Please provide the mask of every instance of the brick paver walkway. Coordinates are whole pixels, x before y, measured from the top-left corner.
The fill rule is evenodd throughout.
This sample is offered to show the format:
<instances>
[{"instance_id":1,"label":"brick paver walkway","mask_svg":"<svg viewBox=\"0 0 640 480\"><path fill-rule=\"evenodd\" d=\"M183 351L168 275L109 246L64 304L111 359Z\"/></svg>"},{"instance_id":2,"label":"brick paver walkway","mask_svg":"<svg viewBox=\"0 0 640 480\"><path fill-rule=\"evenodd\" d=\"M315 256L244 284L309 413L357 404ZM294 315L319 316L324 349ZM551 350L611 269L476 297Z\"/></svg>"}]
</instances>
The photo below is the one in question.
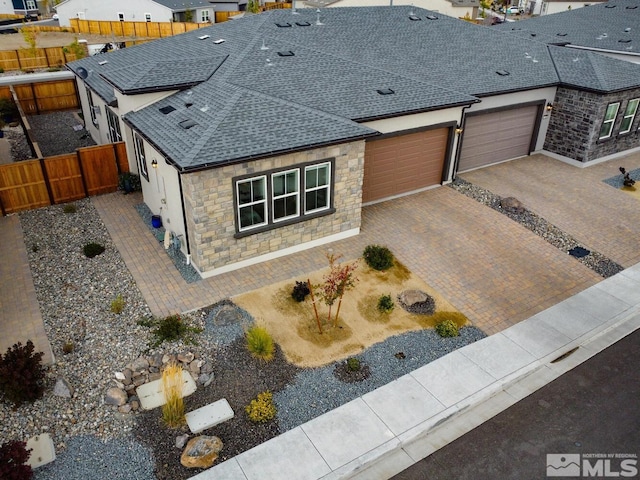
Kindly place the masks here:
<instances>
[{"instance_id":1,"label":"brick paver walkway","mask_svg":"<svg viewBox=\"0 0 640 480\"><path fill-rule=\"evenodd\" d=\"M10 347L19 342L25 345L28 339L33 341L35 348L35 352L44 352L43 363L51 363L53 359L52 353L37 300L25 245L23 239L22 227L18 216L0 217L0 230L2 234L2 242L0 242L0 304L0 351L3 355Z\"/></svg>"}]
</instances>

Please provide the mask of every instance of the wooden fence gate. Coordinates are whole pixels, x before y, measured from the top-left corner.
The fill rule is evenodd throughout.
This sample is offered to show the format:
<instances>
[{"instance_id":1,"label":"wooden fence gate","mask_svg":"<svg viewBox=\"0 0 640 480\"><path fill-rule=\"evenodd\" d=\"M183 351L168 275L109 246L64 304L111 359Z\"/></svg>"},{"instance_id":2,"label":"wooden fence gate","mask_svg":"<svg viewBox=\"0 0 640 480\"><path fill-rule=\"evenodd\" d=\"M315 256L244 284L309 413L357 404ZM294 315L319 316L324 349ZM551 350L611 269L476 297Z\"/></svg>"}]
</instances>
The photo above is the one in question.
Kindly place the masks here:
<instances>
[{"instance_id":1,"label":"wooden fence gate","mask_svg":"<svg viewBox=\"0 0 640 480\"><path fill-rule=\"evenodd\" d=\"M82 148L75 153L19 162L0 166L0 208L3 215L40 207L72 201L99 194L115 192L118 186L118 174L129 171L125 143L125 142Z\"/></svg>"}]
</instances>

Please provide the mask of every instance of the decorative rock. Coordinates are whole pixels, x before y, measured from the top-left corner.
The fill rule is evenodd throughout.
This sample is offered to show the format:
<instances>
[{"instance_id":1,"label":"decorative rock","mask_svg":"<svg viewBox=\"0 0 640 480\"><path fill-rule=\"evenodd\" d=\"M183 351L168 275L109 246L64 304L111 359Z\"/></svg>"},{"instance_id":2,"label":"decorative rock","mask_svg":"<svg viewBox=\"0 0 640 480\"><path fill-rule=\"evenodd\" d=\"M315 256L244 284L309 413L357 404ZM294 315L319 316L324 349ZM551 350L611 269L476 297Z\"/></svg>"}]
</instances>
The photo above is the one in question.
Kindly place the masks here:
<instances>
[{"instance_id":1,"label":"decorative rock","mask_svg":"<svg viewBox=\"0 0 640 480\"><path fill-rule=\"evenodd\" d=\"M123 373L125 378L124 377L123 383L126 385L131 384L132 380L132 375L133 373L131 369L126 368L122 373Z\"/></svg>"},{"instance_id":2,"label":"decorative rock","mask_svg":"<svg viewBox=\"0 0 640 480\"><path fill-rule=\"evenodd\" d=\"M131 397L132 398L129 403L129 405L131 405L132 410L135 411L139 410L140 407L140 403L137 397ZM133 399L135 398L135 400Z\"/></svg>"},{"instance_id":3,"label":"decorative rock","mask_svg":"<svg viewBox=\"0 0 640 480\"><path fill-rule=\"evenodd\" d=\"M125 385L122 383L116 380L115 382L114 380L114 382L116 386L117 387L123 390L125 389Z\"/></svg>"},{"instance_id":4,"label":"decorative rock","mask_svg":"<svg viewBox=\"0 0 640 480\"><path fill-rule=\"evenodd\" d=\"M62 378L58 378L54 387L53 394L56 396L66 398L72 398L74 393L74 389L67 380L61 377Z\"/></svg>"},{"instance_id":5,"label":"decorative rock","mask_svg":"<svg viewBox=\"0 0 640 480\"><path fill-rule=\"evenodd\" d=\"M175 359L176 361L175 355L164 354L162 358L162 364L164 365L168 363L175 362Z\"/></svg>"},{"instance_id":6,"label":"decorative rock","mask_svg":"<svg viewBox=\"0 0 640 480\"><path fill-rule=\"evenodd\" d=\"M163 365L163 355L161 354L155 354L148 358L149 362L149 366L157 368Z\"/></svg>"},{"instance_id":7,"label":"decorative rock","mask_svg":"<svg viewBox=\"0 0 640 480\"><path fill-rule=\"evenodd\" d=\"M116 387L112 387L107 390L105 397L105 404L110 405L115 405L119 406L123 405L127 402L128 396L126 392Z\"/></svg>"},{"instance_id":8,"label":"decorative rock","mask_svg":"<svg viewBox=\"0 0 640 480\"><path fill-rule=\"evenodd\" d=\"M222 442L218 437L212 436L199 436L190 440L182 454L180 460L182 465L188 468L201 468L205 469L211 467L217 458L219 453L223 446Z\"/></svg>"},{"instance_id":9,"label":"decorative rock","mask_svg":"<svg viewBox=\"0 0 640 480\"><path fill-rule=\"evenodd\" d=\"M177 358L180 362L189 364L190 363L194 360L195 356L194 354L190 352L185 352L187 353L182 353L177 355Z\"/></svg>"},{"instance_id":10,"label":"decorative rock","mask_svg":"<svg viewBox=\"0 0 640 480\"><path fill-rule=\"evenodd\" d=\"M132 364L132 370L137 372L148 369L149 367L149 362L146 358L142 357L138 357Z\"/></svg>"},{"instance_id":11,"label":"decorative rock","mask_svg":"<svg viewBox=\"0 0 640 480\"><path fill-rule=\"evenodd\" d=\"M126 379L126 376L121 372L115 372L115 376L116 380L120 381L121 382Z\"/></svg>"},{"instance_id":12,"label":"decorative rock","mask_svg":"<svg viewBox=\"0 0 640 480\"><path fill-rule=\"evenodd\" d=\"M402 303L409 307L417 303L422 303L428 300L428 294L418 290L406 290L401 293L398 298Z\"/></svg>"},{"instance_id":13,"label":"decorative rock","mask_svg":"<svg viewBox=\"0 0 640 480\"><path fill-rule=\"evenodd\" d=\"M204 387L208 387L212 382L214 379L214 375L212 374L201 374L198 378L198 383L204 386Z\"/></svg>"},{"instance_id":14,"label":"decorative rock","mask_svg":"<svg viewBox=\"0 0 640 480\"><path fill-rule=\"evenodd\" d=\"M138 376L133 379L133 385L136 387L138 387L146 383L146 381L144 377L142 376Z\"/></svg>"},{"instance_id":15,"label":"decorative rock","mask_svg":"<svg viewBox=\"0 0 640 480\"><path fill-rule=\"evenodd\" d=\"M132 409L132 406L129 404L125 404L118 407L118 411L121 413L130 413Z\"/></svg>"},{"instance_id":16,"label":"decorative rock","mask_svg":"<svg viewBox=\"0 0 640 480\"><path fill-rule=\"evenodd\" d=\"M190 372L196 375L199 375L203 361L199 360L195 360L190 363L188 368Z\"/></svg>"},{"instance_id":17,"label":"decorative rock","mask_svg":"<svg viewBox=\"0 0 640 480\"><path fill-rule=\"evenodd\" d=\"M182 434L184 435L177 436L176 439L175 444L176 448L180 448L180 449L184 447L189 437L189 434Z\"/></svg>"},{"instance_id":18,"label":"decorative rock","mask_svg":"<svg viewBox=\"0 0 640 480\"><path fill-rule=\"evenodd\" d=\"M514 197L507 197L500 200L500 204L503 209L515 213L520 213L524 212L524 206L519 200Z\"/></svg>"},{"instance_id":19,"label":"decorative rock","mask_svg":"<svg viewBox=\"0 0 640 480\"><path fill-rule=\"evenodd\" d=\"M128 384L130 385L125 385L124 389L126 392L130 392L136 389L136 385L132 384Z\"/></svg>"},{"instance_id":20,"label":"decorative rock","mask_svg":"<svg viewBox=\"0 0 640 480\"><path fill-rule=\"evenodd\" d=\"M206 362L205 360L201 366L201 373L209 374L213 372L213 366L210 362Z\"/></svg>"},{"instance_id":21,"label":"decorative rock","mask_svg":"<svg viewBox=\"0 0 640 480\"><path fill-rule=\"evenodd\" d=\"M426 315L432 315L435 311L435 299L424 292L417 290L407 290L402 292L398 296L398 301L402 308L411 313Z\"/></svg>"},{"instance_id":22,"label":"decorative rock","mask_svg":"<svg viewBox=\"0 0 640 480\"><path fill-rule=\"evenodd\" d=\"M149 373L148 381L152 381L160 379L162 377L161 373L151 373L150 375Z\"/></svg>"}]
</instances>

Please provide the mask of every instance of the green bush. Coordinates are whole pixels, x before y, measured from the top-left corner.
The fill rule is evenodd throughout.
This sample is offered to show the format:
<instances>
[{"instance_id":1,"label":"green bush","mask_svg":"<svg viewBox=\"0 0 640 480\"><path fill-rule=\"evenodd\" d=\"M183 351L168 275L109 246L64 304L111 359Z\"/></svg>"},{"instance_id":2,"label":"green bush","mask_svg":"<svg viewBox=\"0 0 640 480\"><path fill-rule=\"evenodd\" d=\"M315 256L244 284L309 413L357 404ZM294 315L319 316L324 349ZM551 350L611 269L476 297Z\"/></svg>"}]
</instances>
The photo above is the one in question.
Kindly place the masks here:
<instances>
[{"instance_id":1,"label":"green bush","mask_svg":"<svg viewBox=\"0 0 640 480\"><path fill-rule=\"evenodd\" d=\"M27 480L33 478L33 472L31 466L26 463L32 451L26 449L26 442L18 441L15 440L4 443L0 446L0 478L4 480Z\"/></svg>"},{"instance_id":2,"label":"green bush","mask_svg":"<svg viewBox=\"0 0 640 480\"><path fill-rule=\"evenodd\" d=\"M105 250L105 247L97 243L93 242L86 244L83 249L84 253L85 256L89 258L93 258L98 255L102 254Z\"/></svg>"},{"instance_id":3,"label":"green bush","mask_svg":"<svg viewBox=\"0 0 640 480\"><path fill-rule=\"evenodd\" d=\"M445 319L437 324L435 328L436 332L442 337L455 337L459 335L459 330L457 325L454 321L449 319Z\"/></svg>"},{"instance_id":4,"label":"green bush","mask_svg":"<svg viewBox=\"0 0 640 480\"><path fill-rule=\"evenodd\" d=\"M74 342L68 341L66 342L65 342L62 349L64 354L69 354L73 352L75 348Z\"/></svg>"},{"instance_id":5,"label":"green bush","mask_svg":"<svg viewBox=\"0 0 640 480\"><path fill-rule=\"evenodd\" d=\"M303 302L306 298L306 296L310 294L310 290L307 282L302 282L296 281L295 285L292 291L292 298L297 302Z\"/></svg>"},{"instance_id":6,"label":"green bush","mask_svg":"<svg viewBox=\"0 0 640 480\"><path fill-rule=\"evenodd\" d=\"M274 343L272 338L268 331L263 327L254 325L246 332L247 347L250 353L255 357L265 361L269 361L273 358L274 350Z\"/></svg>"},{"instance_id":7,"label":"green bush","mask_svg":"<svg viewBox=\"0 0 640 480\"><path fill-rule=\"evenodd\" d=\"M77 208L75 204L73 203L67 203L69 204L65 204L63 208L63 212L66 214L75 213L77 212Z\"/></svg>"},{"instance_id":8,"label":"green bush","mask_svg":"<svg viewBox=\"0 0 640 480\"><path fill-rule=\"evenodd\" d=\"M361 367L361 363L360 360L354 357L349 357L346 362L347 368L349 371L354 372L359 371Z\"/></svg>"},{"instance_id":9,"label":"green bush","mask_svg":"<svg viewBox=\"0 0 640 480\"><path fill-rule=\"evenodd\" d=\"M121 314L124 309L125 305L125 301L121 294L118 294L115 299L112 300L110 307L111 312L115 314Z\"/></svg>"},{"instance_id":10,"label":"green bush","mask_svg":"<svg viewBox=\"0 0 640 480\"><path fill-rule=\"evenodd\" d=\"M0 390L8 400L12 402L16 408L26 401L34 401L42 396L44 392L44 382L45 372L41 364L43 355L42 352L34 353L35 346L30 339L24 347L20 342L8 349L6 354L0 357Z\"/></svg>"},{"instance_id":11,"label":"green bush","mask_svg":"<svg viewBox=\"0 0 640 480\"><path fill-rule=\"evenodd\" d=\"M363 252L363 257L368 266L379 271L383 271L392 267L394 258L392 253L387 247L378 245L368 245Z\"/></svg>"},{"instance_id":12,"label":"green bush","mask_svg":"<svg viewBox=\"0 0 640 480\"><path fill-rule=\"evenodd\" d=\"M389 295L383 295L379 298L378 302L377 307L380 312L385 313L389 313L394 310L395 305L391 296Z\"/></svg>"},{"instance_id":13,"label":"green bush","mask_svg":"<svg viewBox=\"0 0 640 480\"><path fill-rule=\"evenodd\" d=\"M273 402L272 392L266 391L258 394L255 399L251 400L250 404L245 407L245 410L250 420L257 423L265 423L273 419L277 413L277 409Z\"/></svg>"},{"instance_id":14,"label":"green bush","mask_svg":"<svg viewBox=\"0 0 640 480\"><path fill-rule=\"evenodd\" d=\"M140 325L155 325L155 328L152 332L155 337L155 340L151 346L156 347L166 341L173 341L182 340L185 344L195 343L191 334L201 333L203 329L188 326L182 319L179 314L168 316L162 319L150 322L142 321L136 322Z\"/></svg>"},{"instance_id":15,"label":"green bush","mask_svg":"<svg viewBox=\"0 0 640 480\"><path fill-rule=\"evenodd\" d=\"M123 191L126 193L141 191L141 183L139 175L129 172L124 172L119 175L118 185L118 189Z\"/></svg>"}]
</instances>

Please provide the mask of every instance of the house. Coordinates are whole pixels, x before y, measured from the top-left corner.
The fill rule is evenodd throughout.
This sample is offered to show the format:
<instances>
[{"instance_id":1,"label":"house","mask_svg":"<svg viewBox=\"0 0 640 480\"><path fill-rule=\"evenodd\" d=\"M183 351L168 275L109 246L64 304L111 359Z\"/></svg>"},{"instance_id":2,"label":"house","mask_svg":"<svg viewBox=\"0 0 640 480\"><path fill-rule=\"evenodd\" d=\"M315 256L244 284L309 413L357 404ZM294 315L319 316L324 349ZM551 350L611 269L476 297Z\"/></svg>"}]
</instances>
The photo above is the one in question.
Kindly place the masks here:
<instances>
[{"instance_id":1,"label":"house","mask_svg":"<svg viewBox=\"0 0 640 480\"><path fill-rule=\"evenodd\" d=\"M607 0L591 1L544 0L538 0L535 5L539 6L539 10L534 9L532 13L542 15L546 15L577 9L604 2Z\"/></svg>"},{"instance_id":2,"label":"house","mask_svg":"<svg viewBox=\"0 0 640 480\"><path fill-rule=\"evenodd\" d=\"M14 15L15 13L14 7L12 1L8 0L0 0L0 14L3 15Z\"/></svg>"},{"instance_id":3,"label":"house","mask_svg":"<svg viewBox=\"0 0 640 480\"><path fill-rule=\"evenodd\" d=\"M526 29L527 20L501 28L480 26L411 6L275 10L67 64L75 74L88 129L97 143L125 140L132 170L141 174L144 201L180 241L182 251L204 278L360 233L362 206L446 184L460 172L542 151L579 166L639 149L637 106L640 95L640 66L580 48L564 39L585 27L571 28L571 16L587 10L598 25L624 21L637 26L640 12L640 0L629 1L598 6L567 13L560 30L542 35ZM606 49L626 49L618 40L630 38L638 46L638 34L619 28ZM506 54L489 46L509 45Z\"/></svg>"},{"instance_id":4,"label":"house","mask_svg":"<svg viewBox=\"0 0 640 480\"><path fill-rule=\"evenodd\" d=\"M215 22L214 9L215 5L207 0L111 0L107 1L97 0L64 0L55 7L61 26L70 26L70 18L76 18L89 20L110 21L164 22L179 21L191 21L201 23Z\"/></svg>"},{"instance_id":5,"label":"house","mask_svg":"<svg viewBox=\"0 0 640 480\"><path fill-rule=\"evenodd\" d=\"M29 18L38 18L38 4L37 0L12 0L13 6L13 13L17 15L22 15Z\"/></svg>"},{"instance_id":6,"label":"house","mask_svg":"<svg viewBox=\"0 0 640 480\"><path fill-rule=\"evenodd\" d=\"M477 19L481 9L479 0L394 0L393 5L407 5L430 10L436 13L447 15L456 18L461 18L466 17ZM313 8L326 6L331 7L347 7L382 6L386 6L390 4L389 0L309 0L303 3Z\"/></svg>"}]
</instances>

